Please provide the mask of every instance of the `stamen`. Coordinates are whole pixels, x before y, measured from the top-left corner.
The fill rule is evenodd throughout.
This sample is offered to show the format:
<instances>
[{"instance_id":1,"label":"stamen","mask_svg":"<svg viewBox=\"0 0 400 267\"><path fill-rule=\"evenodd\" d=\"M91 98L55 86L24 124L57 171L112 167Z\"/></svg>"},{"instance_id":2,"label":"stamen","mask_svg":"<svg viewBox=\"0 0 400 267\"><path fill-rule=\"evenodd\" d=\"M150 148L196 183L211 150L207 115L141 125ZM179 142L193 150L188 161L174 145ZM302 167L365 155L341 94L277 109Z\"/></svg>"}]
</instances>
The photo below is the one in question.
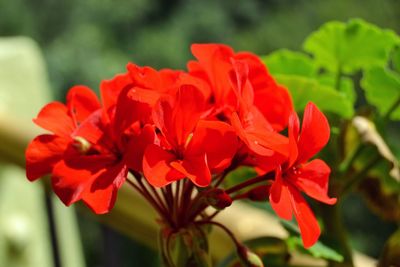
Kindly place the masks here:
<instances>
[{"instance_id":1,"label":"stamen","mask_svg":"<svg viewBox=\"0 0 400 267\"><path fill-rule=\"evenodd\" d=\"M91 146L90 142L86 140L86 139L80 136L76 136L75 138L74 136L74 141L73 145L81 154L85 154L90 150Z\"/></svg>"}]
</instances>

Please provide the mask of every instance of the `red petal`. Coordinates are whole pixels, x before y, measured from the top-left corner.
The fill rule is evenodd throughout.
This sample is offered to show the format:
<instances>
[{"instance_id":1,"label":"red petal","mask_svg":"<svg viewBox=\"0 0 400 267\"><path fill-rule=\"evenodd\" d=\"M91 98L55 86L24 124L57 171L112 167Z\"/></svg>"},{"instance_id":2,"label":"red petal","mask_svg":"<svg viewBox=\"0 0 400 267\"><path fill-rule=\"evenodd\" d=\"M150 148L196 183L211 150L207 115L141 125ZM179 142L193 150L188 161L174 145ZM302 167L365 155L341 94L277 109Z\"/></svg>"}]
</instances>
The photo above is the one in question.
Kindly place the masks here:
<instances>
[{"instance_id":1,"label":"red petal","mask_svg":"<svg viewBox=\"0 0 400 267\"><path fill-rule=\"evenodd\" d=\"M99 109L98 110L90 114L79 126L73 133L72 135L75 137L79 136L85 139L89 142L93 144L97 144L98 142L102 137L104 133L102 129L103 127L101 119L102 119L102 111L103 110Z\"/></svg>"},{"instance_id":2,"label":"red petal","mask_svg":"<svg viewBox=\"0 0 400 267\"><path fill-rule=\"evenodd\" d=\"M91 113L97 110L101 107L97 97L95 93L88 87L79 85L80 86L75 86L70 89L67 96L67 104L69 111L71 115L74 119L76 123L79 123L86 119Z\"/></svg>"},{"instance_id":3,"label":"red petal","mask_svg":"<svg viewBox=\"0 0 400 267\"><path fill-rule=\"evenodd\" d=\"M294 214L299 226L301 235L303 242L304 248L308 248L316 243L320 235L321 231L318 222L313 213L304 199L298 191L294 187L289 187L291 192L292 196L291 200Z\"/></svg>"},{"instance_id":4,"label":"red petal","mask_svg":"<svg viewBox=\"0 0 400 267\"><path fill-rule=\"evenodd\" d=\"M271 124L275 131L280 131L287 127L286 126L288 122L288 118L293 109L293 104L289 93L284 87L277 85L272 76L269 74L267 69L258 56L247 52L242 52L235 55L235 59L245 61L249 68L248 78L253 88L255 96L254 99L254 103L257 107L264 115Z\"/></svg>"},{"instance_id":5,"label":"red petal","mask_svg":"<svg viewBox=\"0 0 400 267\"><path fill-rule=\"evenodd\" d=\"M62 157L71 139L62 138L55 135L40 135L35 138L28 146L25 153L26 161L26 170L27 178L31 181L35 180L47 174L50 174L55 164L62 159Z\"/></svg>"},{"instance_id":6,"label":"red petal","mask_svg":"<svg viewBox=\"0 0 400 267\"><path fill-rule=\"evenodd\" d=\"M188 86L183 86L178 90L175 101L168 98L161 99L153 109L153 121L174 148L182 147L185 145L189 136L193 131L205 107L204 96L197 88L187 85Z\"/></svg>"},{"instance_id":7,"label":"red petal","mask_svg":"<svg viewBox=\"0 0 400 267\"><path fill-rule=\"evenodd\" d=\"M174 181L184 178L184 175L175 170L176 169L171 168L170 163L176 159L175 155L168 152L156 145L151 144L146 148L143 159L143 169L144 175L148 182L152 185L156 187L162 187L171 183Z\"/></svg>"},{"instance_id":8,"label":"red petal","mask_svg":"<svg viewBox=\"0 0 400 267\"><path fill-rule=\"evenodd\" d=\"M92 209L96 214L103 214L109 212L113 207L115 203L118 189L121 187L127 176L127 167L121 163L117 165L112 166L102 173L96 177L91 187L86 190L82 195L82 199L88 207Z\"/></svg>"},{"instance_id":9,"label":"red petal","mask_svg":"<svg viewBox=\"0 0 400 267\"><path fill-rule=\"evenodd\" d=\"M246 128L246 131L249 136L251 135L256 140L259 145L272 150L283 155L288 156L289 146L289 142L288 138L278 133L271 129L269 125L263 116L255 106L251 111L253 123L250 126Z\"/></svg>"},{"instance_id":10,"label":"red petal","mask_svg":"<svg viewBox=\"0 0 400 267\"><path fill-rule=\"evenodd\" d=\"M261 156L250 152L248 156L243 163L244 164L248 164L248 165L256 167L256 171L258 171L258 174L261 175L270 172L274 170L280 165L281 165L287 161L287 157L281 154L277 153L275 153L271 156Z\"/></svg>"},{"instance_id":11,"label":"red petal","mask_svg":"<svg viewBox=\"0 0 400 267\"><path fill-rule=\"evenodd\" d=\"M187 141L188 137L193 131L200 118L201 113L205 110L205 101L203 95L196 87L188 85L189 86L182 86L178 91L174 109L173 110L173 123L175 128L174 130L179 145L184 145Z\"/></svg>"},{"instance_id":12,"label":"red petal","mask_svg":"<svg viewBox=\"0 0 400 267\"><path fill-rule=\"evenodd\" d=\"M291 203L292 199L291 193L287 184L283 180L281 176L281 171L279 167L276 171L275 181L273 183L270 190L270 198L269 196L270 203L273 209L277 214L280 217L287 220L292 220L292 207Z\"/></svg>"},{"instance_id":13,"label":"red petal","mask_svg":"<svg viewBox=\"0 0 400 267\"><path fill-rule=\"evenodd\" d=\"M206 83L207 79L203 79L196 77L196 76L185 73L182 73L179 77L178 84L180 85L179 87L183 85L191 85L197 88L201 91L204 96L204 99L209 99L211 95L211 90L210 86L207 82Z\"/></svg>"},{"instance_id":14,"label":"red petal","mask_svg":"<svg viewBox=\"0 0 400 267\"><path fill-rule=\"evenodd\" d=\"M114 77L113 79L109 80L105 80L101 82L100 86L100 90L102 101L103 106L105 111L109 112L112 107L116 104L119 94L123 89L127 87L132 86L132 81L131 77L127 74L123 73L125 74L120 74Z\"/></svg>"},{"instance_id":15,"label":"red petal","mask_svg":"<svg viewBox=\"0 0 400 267\"><path fill-rule=\"evenodd\" d=\"M303 191L308 195L313 198L324 203L332 205L336 203L336 198L329 198L328 192L330 169L323 160L316 159L302 166L299 170L299 175L290 179L297 187Z\"/></svg>"},{"instance_id":16,"label":"red petal","mask_svg":"<svg viewBox=\"0 0 400 267\"><path fill-rule=\"evenodd\" d=\"M274 155L272 150L260 145L259 142L257 135L247 133L242 124L236 112L234 112L231 117L230 120L231 124L234 128L235 129L237 134L243 142L247 145L250 150L257 154L264 156L270 156Z\"/></svg>"},{"instance_id":17,"label":"red petal","mask_svg":"<svg viewBox=\"0 0 400 267\"><path fill-rule=\"evenodd\" d=\"M123 164L115 164L115 159L105 156L95 156L80 156L61 161L53 169L52 183L54 191L63 202L67 206L81 199L85 201L94 212L99 213L104 213L109 211L114 204L116 191L122 184L126 177L127 171Z\"/></svg>"},{"instance_id":18,"label":"red petal","mask_svg":"<svg viewBox=\"0 0 400 267\"><path fill-rule=\"evenodd\" d=\"M117 190L118 189L113 186L111 186L106 188L97 190L93 192L84 194L82 198L82 200L94 213L99 214L103 214L107 213L114 207L117 196Z\"/></svg>"},{"instance_id":19,"label":"red petal","mask_svg":"<svg viewBox=\"0 0 400 267\"><path fill-rule=\"evenodd\" d=\"M146 67L141 67L131 63L128 63L127 67L129 74L134 82L135 86L140 87L147 89L151 89L154 93L155 92L163 94L167 94L171 93L176 89L175 84L179 77L182 72L177 70L165 69L158 71L150 67L144 66Z\"/></svg>"},{"instance_id":20,"label":"red petal","mask_svg":"<svg viewBox=\"0 0 400 267\"><path fill-rule=\"evenodd\" d=\"M120 94L118 98L114 120L114 129L116 137L120 137L132 124L138 121L147 122L150 118L151 112L151 108L155 103L158 99L160 95L158 93L148 90L141 89L136 87L131 88L127 87Z\"/></svg>"},{"instance_id":21,"label":"red petal","mask_svg":"<svg viewBox=\"0 0 400 267\"><path fill-rule=\"evenodd\" d=\"M206 155L205 154L198 156L192 156L184 158L182 162L175 161L171 162L171 166L191 180L195 184L200 187L205 187L210 185L211 179L211 174L207 162Z\"/></svg>"},{"instance_id":22,"label":"red petal","mask_svg":"<svg viewBox=\"0 0 400 267\"><path fill-rule=\"evenodd\" d=\"M261 90L269 88L276 88L276 83L272 76L269 73L266 67L257 55L247 52L238 52L234 57L235 59L245 61L249 67L249 79L255 91Z\"/></svg>"},{"instance_id":23,"label":"red petal","mask_svg":"<svg viewBox=\"0 0 400 267\"><path fill-rule=\"evenodd\" d=\"M154 144L156 136L153 127L149 125L146 125L138 136L132 136L127 149L124 156L124 160L129 167L129 168L139 172L143 171L142 163L145 150L148 145Z\"/></svg>"},{"instance_id":24,"label":"red petal","mask_svg":"<svg viewBox=\"0 0 400 267\"><path fill-rule=\"evenodd\" d=\"M193 44L191 47L192 54L198 59L199 64L197 67L192 62L189 66L191 72L192 72L191 67L194 66L195 76L200 77L207 77L211 85L216 105L221 106L228 105L227 100L234 94L231 88L229 73L233 69L230 60L233 55L233 51L229 46L218 44ZM201 70L207 75L201 74Z\"/></svg>"},{"instance_id":25,"label":"red petal","mask_svg":"<svg viewBox=\"0 0 400 267\"><path fill-rule=\"evenodd\" d=\"M320 151L327 143L329 139L330 133L330 128L327 119L324 115L314 104L310 102L307 105L304 113L302 127L298 143L299 154L297 162L301 163L305 162Z\"/></svg>"},{"instance_id":26,"label":"red petal","mask_svg":"<svg viewBox=\"0 0 400 267\"><path fill-rule=\"evenodd\" d=\"M73 131L75 127L72 118L68 115L68 111L67 107L63 104L59 102L51 102L42 108L34 122L41 127L47 130L52 132L57 135L66 137L70 135Z\"/></svg>"},{"instance_id":27,"label":"red petal","mask_svg":"<svg viewBox=\"0 0 400 267\"><path fill-rule=\"evenodd\" d=\"M105 167L104 171L100 172L93 183L90 189L90 192L106 189L108 187L112 186L116 188L117 189L119 189L125 181L127 176L128 171L127 167L124 162L120 162L112 165L106 166Z\"/></svg>"},{"instance_id":28,"label":"red petal","mask_svg":"<svg viewBox=\"0 0 400 267\"><path fill-rule=\"evenodd\" d=\"M289 142L289 152L288 167L290 167L296 162L298 155L298 149L297 145L299 130L299 120L297 114L294 112L290 115L289 120L288 130Z\"/></svg>"},{"instance_id":29,"label":"red petal","mask_svg":"<svg viewBox=\"0 0 400 267\"><path fill-rule=\"evenodd\" d=\"M192 155L207 154L207 162L209 167L213 173L218 172L228 167L237 150L238 140L236 133L231 126L223 122L217 121L207 121L201 120L198 124L187 149L184 155Z\"/></svg>"},{"instance_id":30,"label":"red petal","mask_svg":"<svg viewBox=\"0 0 400 267\"><path fill-rule=\"evenodd\" d=\"M254 89L254 104L261 112L271 124L275 131L279 131L283 130L287 126L289 116L293 110L293 106L291 98L286 88L279 86L275 86L271 88L266 88L259 90Z\"/></svg>"}]
</instances>

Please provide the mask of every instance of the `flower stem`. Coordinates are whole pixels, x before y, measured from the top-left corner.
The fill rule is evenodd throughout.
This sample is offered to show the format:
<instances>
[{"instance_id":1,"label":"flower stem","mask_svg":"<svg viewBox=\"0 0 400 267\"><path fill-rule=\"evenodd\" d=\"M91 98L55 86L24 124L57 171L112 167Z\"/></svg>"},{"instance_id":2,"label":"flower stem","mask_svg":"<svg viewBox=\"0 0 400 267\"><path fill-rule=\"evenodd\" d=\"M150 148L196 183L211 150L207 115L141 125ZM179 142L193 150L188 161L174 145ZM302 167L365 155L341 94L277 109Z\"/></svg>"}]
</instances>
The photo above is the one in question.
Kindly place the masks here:
<instances>
[{"instance_id":1,"label":"flower stem","mask_svg":"<svg viewBox=\"0 0 400 267\"><path fill-rule=\"evenodd\" d=\"M175 194L173 198L174 202L174 208L173 213L177 227L179 227L180 223L179 208L179 207L180 189L182 180L178 180L175 184Z\"/></svg>"},{"instance_id":2,"label":"flower stem","mask_svg":"<svg viewBox=\"0 0 400 267\"><path fill-rule=\"evenodd\" d=\"M249 186L265 181L273 179L275 177L275 173L274 172L270 172L270 173L265 174L245 181L245 182L240 183L226 190L226 193L230 194L238 191Z\"/></svg>"},{"instance_id":3,"label":"flower stem","mask_svg":"<svg viewBox=\"0 0 400 267\"><path fill-rule=\"evenodd\" d=\"M339 91L340 91L341 87L342 70L342 68L340 64L339 64L337 68L337 70L335 82L335 89Z\"/></svg>"},{"instance_id":4,"label":"flower stem","mask_svg":"<svg viewBox=\"0 0 400 267\"><path fill-rule=\"evenodd\" d=\"M377 164L381 161L382 157L378 154L365 165L363 169L358 172L353 178L344 185L342 190L341 193L341 197L350 191L351 188L366 176L369 171Z\"/></svg>"},{"instance_id":5,"label":"flower stem","mask_svg":"<svg viewBox=\"0 0 400 267\"><path fill-rule=\"evenodd\" d=\"M400 95L397 99L388 110L384 116L383 115L383 119L386 123L390 118L391 114L399 107L400 103Z\"/></svg>"},{"instance_id":6,"label":"flower stem","mask_svg":"<svg viewBox=\"0 0 400 267\"><path fill-rule=\"evenodd\" d=\"M340 205L341 201L335 205L331 206L329 205L320 204L321 209L321 215L324 225L325 229L325 233L327 233L326 241L334 247L344 258L343 262L329 261L328 267L354 267L352 253L352 251L349 245L349 242L346 230L343 224L340 211L341 209Z\"/></svg>"},{"instance_id":7,"label":"flower stem","mask_svg":"<svg viewBox=\"0 0 400 267\"><path fill-rule=\"evenodd\" d=\"M170 225L173 225L173 221L169 218L167 210L159 203L156 200L150 193L141 180L141 178L134 175L138 184L136 184L132 181L129 179L127 179L128 184L130 185L146 199L151 206L158 212L159 216Z\"/></svg>"},{"instance_id":8,"label":"flower stem","mask_svg":"<svg viewBox=\"0 0 400 267\"><path fill-rule=\"evenodd\" d=\"M220 223L213 221L205 220L207 221L199 221L195 223L198 225L205 225L209 224L214 225L220 228L225 231L227 235L231 238L234 243L236 247L240 247L241 245L241 244L233 233L233 232L228 229L227 227Z\"/></svg>"}]
</instances>

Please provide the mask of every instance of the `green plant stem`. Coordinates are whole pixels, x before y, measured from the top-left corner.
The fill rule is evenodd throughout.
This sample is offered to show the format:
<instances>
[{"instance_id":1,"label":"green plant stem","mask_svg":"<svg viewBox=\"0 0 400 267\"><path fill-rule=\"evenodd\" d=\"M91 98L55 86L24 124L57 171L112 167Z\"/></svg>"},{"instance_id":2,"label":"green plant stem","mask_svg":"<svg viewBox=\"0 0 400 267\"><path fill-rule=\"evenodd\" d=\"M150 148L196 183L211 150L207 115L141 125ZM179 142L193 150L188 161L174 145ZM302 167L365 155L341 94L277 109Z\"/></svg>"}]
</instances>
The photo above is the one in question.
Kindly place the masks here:
<instances>
[{"instance_id":1,"label":"green plant stem","mask_svg":"<svg viewBox=\"0 0 400 267\"><path fill-rule=\"evenodd\" d=\"M339 91L340 91L341 85L342 72L342 68L340 64L339 63L337 70L335 82L335 89Z\"/></svg>"},{"instance_id":2,"label":"green plant stem","mask_svg":"<svg viewBox=\"0 0 400 267\"><path fill-rule=\"evenodd\" d=\"M196 222L196 225L208 225L206 224L214 225L220 228L225 231L227 235L231 238L235 245L237 247L241 246L241 244L233 233L233 232L228 229L227 227L220 223L214 221L210 221L209 220L205 221L200 221Z\"/></svg>"},{"instance_id":3,"label":"green plant stem","mask_svg":"<svg viewBox=\"0 0 400 267\"><path fill-rule=\"evenodd\" d=\"M398 98L389 109L383 117L384 122L387 122L390 118L391 114L400 106L400 95Z\"/></svg>"},{"instance_id":4,"label":"green plant stem","mask_svg":"<svg viewBox=\"0 0 400 267\"><path fill-rule=\"evenodd\" d=\"M340 211L341 211L340 203L336 203L338 204L332 206L320 204L321 210L321 214L325 229L323 230L327 235L327 242L331 245L342 255L344 259L341 263L333 261L329 261L329 267L354 267L351 247L349 246L349 242L346 230L344 226Z\"/></svg>"},{"instance_id":5,"label":"green plant stem","mask_svg":"<svg viewBox=\"0 0 400 267\"><path fill-rule=\"evenodd\" d=\"M354 151L350 157L350 158L344 160L339 166L339 172L344 175L346 175L349 171L351 167L357 158L359 157L366 147L366 146L361 143L358 143L356 149L355 147Z\"/></svg>"},{"instance_id":6,"label":"green plant stem","mask_svg":"<svg viewBox=\"0 0 400 267\"><path fill-rule=\"evenodd\" d=\"M349 192L351 188L364 178L371 169L377 164L381 161L382 157L378 154L363 167L365 168L362 169L349 181L343 187L340 194L342 197Z\"/></svg>"}]
</instances>

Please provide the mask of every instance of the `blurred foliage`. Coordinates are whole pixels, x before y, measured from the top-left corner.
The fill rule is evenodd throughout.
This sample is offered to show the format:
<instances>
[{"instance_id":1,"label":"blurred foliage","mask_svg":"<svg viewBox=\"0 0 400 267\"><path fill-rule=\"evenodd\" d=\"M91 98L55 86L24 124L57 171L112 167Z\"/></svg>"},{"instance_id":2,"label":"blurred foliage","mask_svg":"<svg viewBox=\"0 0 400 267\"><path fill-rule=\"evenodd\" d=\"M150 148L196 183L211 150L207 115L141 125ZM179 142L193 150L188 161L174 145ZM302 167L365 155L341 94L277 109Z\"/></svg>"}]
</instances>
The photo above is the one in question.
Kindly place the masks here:
<instances>
[{"instance_id":1,"label":"blurred foliage","mask_svg":"<svg viewBox=\"0 0 400 267\"><path fill-rule=\"evenodd\" d=\"M299 49L305 36L328 20L346 20L352 17L359 17L383 27L399 30L400 2L393 0L382 1L370 0L330 0L322 1L256 0L236 1L224 0L220 1L206 0L201 1L191 0L121 0L117 2L110 0L74 0L64 1L42 0L0 0L0 36L23 35L32 37L39 42L44 51L49 67L51 81L60 99L71 84L85 84L97 88L99 81L105 77L110 77L123 70L128 61L133 61L139 64L160 67L184 67L184 63L190 56L189 45L194 42L221 42L229 44L238 50L248 50L260 54L265 54L279 48Z\"/></svg>"}]
</instances>

